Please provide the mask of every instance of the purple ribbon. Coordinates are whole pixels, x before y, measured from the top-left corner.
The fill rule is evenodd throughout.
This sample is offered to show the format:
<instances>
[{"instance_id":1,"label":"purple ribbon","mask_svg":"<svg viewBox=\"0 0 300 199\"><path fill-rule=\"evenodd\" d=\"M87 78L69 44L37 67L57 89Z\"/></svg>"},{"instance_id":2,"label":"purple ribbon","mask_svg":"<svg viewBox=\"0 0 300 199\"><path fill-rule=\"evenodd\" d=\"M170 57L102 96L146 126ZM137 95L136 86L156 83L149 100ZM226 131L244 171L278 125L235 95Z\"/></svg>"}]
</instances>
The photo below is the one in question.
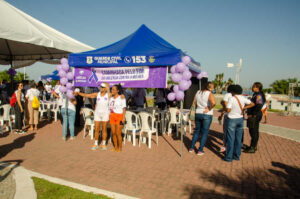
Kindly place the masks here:
<instances>
[{"instance_id":1,"label":"purple ribbon","mask_svg":"<svg viewBox=\"0 0 300 199\"><path fill-rule=\"evenodd\" d=\"M91 83L93 79L94 79L97 84L98 80L98 77L97 79L96 71L93 69L91 70L92 74L89 78L88 80L90 84Z\"/></svg>"}]
</instances>

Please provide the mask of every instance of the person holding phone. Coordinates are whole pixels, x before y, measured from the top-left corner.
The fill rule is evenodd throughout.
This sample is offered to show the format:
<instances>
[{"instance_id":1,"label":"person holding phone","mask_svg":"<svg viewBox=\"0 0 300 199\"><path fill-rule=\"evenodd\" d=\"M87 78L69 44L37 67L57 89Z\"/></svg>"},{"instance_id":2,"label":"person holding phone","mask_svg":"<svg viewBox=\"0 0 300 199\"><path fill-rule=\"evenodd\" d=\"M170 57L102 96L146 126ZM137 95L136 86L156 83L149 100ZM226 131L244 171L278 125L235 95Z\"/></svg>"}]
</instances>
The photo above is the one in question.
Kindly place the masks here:
<instances>
[{"instance_id":1,"label":"person holding phone","mask_svg":"<svg viewBox=\"0 0 300 199\"><path fill-rule=\"evenodd\" d=\"M122 92L122 88L121 85L114 85L111 90L112 97L111 97L109 102L110 114L110 123L114 147L111 151L121 152L122 150L122 139L121 132L123 127L125 123L126 103L126 99L121 97Z\"/></svg>"}]
</instances>

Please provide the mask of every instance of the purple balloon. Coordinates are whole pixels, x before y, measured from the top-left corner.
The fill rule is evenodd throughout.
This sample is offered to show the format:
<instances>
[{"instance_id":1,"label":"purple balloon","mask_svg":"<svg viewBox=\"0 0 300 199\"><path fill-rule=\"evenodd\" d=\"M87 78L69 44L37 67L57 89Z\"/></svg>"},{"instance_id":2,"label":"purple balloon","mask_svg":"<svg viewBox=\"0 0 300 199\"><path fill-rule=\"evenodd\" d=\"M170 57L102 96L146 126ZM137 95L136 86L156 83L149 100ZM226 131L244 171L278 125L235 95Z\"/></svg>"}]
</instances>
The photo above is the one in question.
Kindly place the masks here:
<instances>
[{"instance_id":1,"label":"purple balloon","mask_svg":"<svg viewBox=\"0 0 300 199\"><path fill-rule=\"evenodd\" d=\"M67 74L66 73L64 70L60 70L59 73L58 73L61 78L66 77Z\"/></svg>"},{"instance_id":2,"label":"purple balloon","mask_svg":"<svg viewBox=\"0 0 300 199\"><path fill-rule=\"evenodd\" d=\"M60 86L59 90L61 93L65 93L67 90L68 89L64 86Z\"/></svg>"},{"instance_id":3,"label":"purple balloon","mask_svg":"<svg viewBox=\"0 0 300 199\"><path fill-rule=\"evenodd\" d=\"M68 72L66 76L68 80L73 80L73 73L72 72Z\"/></svg>"},{"instance_id":4,"label":"purple balloon","mask_svg":"<svg viewBox=\"0 0 300 199\"><path fill-rule=\"evenodd\" d=\"M192 84L192 81L190 80L188 80L189 85L189 89Z\"/></svg>"},{"instance_id":5,"label":"purple balloon","mask_svg":"<svg viewBox=\"0 0 300 199\"><path fill-rule=\"evenodd\" d=\"M62 70L62 65L57 65L56 68L58 72Z\"/></svg>"},{"instance_id":6,"label":"purple balloon","mask_svg":"<svg viewBox=\"0 0 300 199\"><path fill-rule=\"evenodd\" d=\"M174 85L173 88L173 92L177 93L175 92L179 91L179 86L178 85Z\"/></svg>"},{"instance_id":7,"label":"purple balloon","mask_svg":"<svg viewBox=\"0 0 300 199\"><path fill-rule=\"evenodd\" d=\"M207 77L207 72L203 71L205 72L200 72L202 73L202 77Z\"/></svg>"},{"instance_id":8,"label":"purple balloon","mask_svg":"<svg viewBox=\"0 0 300 199\"><path fill-rule=\"evenodd\" d=\"M74 98L73 91L71 90L67 90L67 96L69 99L73 99Z\"/></svg>"},{"instance_id":9,"label":"purple balloon","mask_svg":"<svg viewBox=\"0 0 300 199\"><path fill-rule=\"evenodd\" d=\"M178 64L177 62L176 68L176 72L184 72L185 68L186 67L184 63L180 62Z\"/></svg>"},{"instance_id":10,"label":"purple balloon","mask_svg":"<svg viewBox=\"0 0 300 199\"><path fill-rule=\"evenodd\" d=\"M169 101L174 101L175 99L175 93L171 92L172 93L169 93L167 97Z\"/></svg>"},{"instance_id":11,"label":"purple balloon","mask_svg":"<svg viewBox=\"0 0 300 199\"><path fill-rule=\"evenodd\" d=\"M170 71L172 74L176 73L176 65L173 65L170 70Z\"/></svg>"},{"instance_id":12,"label":"purple balloon","mask_svg":"<svg viewBox=\"0 0 300 199\"><path fill-rule=\"evenodd\" d=\"M62 58L60 61L62 65L64 64L68 64L68 59L66 58Z\"/></svg>"},{"instance_id":13,"label":"purple balloon","mask_svg":"<svg viewBox=\"0 0 300 199\"><path fill-rule=\"evenodd\" d=\"M68 79L65 77L61 78L60 81L61 85L66 85L68 83Z\"/></svg>"},{"instance_id":14,"label":"purple balloon","mask_svg":"<svg viewBox=\"0 0 300 199\"><path fill-rule=\"evenodd\" d=\"M185 56L182 58L182 62L187 65L191 62L191 58L189 56Z\"/></svg>"},{"instance_id":15,"label":"purple balloon","mask_svg":"<svg viewBox=\"0 0 300 199\"><path fill-rule=\"evenodd\" d=\"M179 90L176 94L175 92L175 97L177 101L180 101L184 99L184 92Z\"/></svg>"},{"instance_id":16,"label":"purple balloon","mask_svg":"<svg viewBox=\"0 0 300 199\"><path fill-rule=\"evenodd\" d=\"M182 75L178 73L174 73L174 75L173 73L171 78L173 82L175 82L179 83L182 78Z\"/></svg>"},{"instance_id":17,"label":"purple balloon","mask_svg":"<svg viewBox=\"0 0 300 199\"><path fill-rule=\"evenodd\" d=\"M200 73L197 75L197 79L200 79L198 80L202 79L203 75L202 77L202 73Z\"/></svg>"},{"instance_id":18,"label":"purple balloon","mask_svg":"<svg viewBox=\"0 0 300 199\"><path fill-rule=\"evenodd\" d=\"M189 85L188 81L184 80L181 80L179 84L179 88L181 91L185 91L188 90L189 86Z\"/></svg>"},{"instance_id":19,"label":"purple balloon","mask_svg":"<svg viewBox=\"0 0 300 199\"><path fill-rule=\"evenodd\" d=\"M192 78L192 73L188 70L186 71L184 71L182 75L182 79L186 80L190 80L191 76Z\"/></svg>"},{"instance_id":20,"label":"purple balloon","mask_svg":"<svg viewBox=\"0 0 300 199\"><path fill-rule=\"evenodd\" d=\"M70 67L69 66L67 63L66 64L62 64L62 71L63 69L66 73L68 71Z\"/></svg>"},{"instance_id":21,"label":"purple balloon","mask_svg":"<svg viewBox=\"0 0 300 199\"><path fill-rule=\"evenodd\" d=\"M66 88L69 90L71 90L73 86L72 83L68 82L66 85Z\"/></svg>"}]
</instances>

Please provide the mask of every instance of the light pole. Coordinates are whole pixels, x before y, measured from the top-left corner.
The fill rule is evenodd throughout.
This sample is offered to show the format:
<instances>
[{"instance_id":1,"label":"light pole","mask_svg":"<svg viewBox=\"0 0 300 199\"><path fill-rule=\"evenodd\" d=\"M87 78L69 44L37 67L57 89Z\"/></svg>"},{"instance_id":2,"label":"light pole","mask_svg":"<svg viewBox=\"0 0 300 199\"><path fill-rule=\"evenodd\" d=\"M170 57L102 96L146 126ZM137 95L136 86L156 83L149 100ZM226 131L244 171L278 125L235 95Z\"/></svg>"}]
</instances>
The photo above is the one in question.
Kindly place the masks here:
<instances>
[{"instance_id":1,"label":"light pole","mask_svg":"<svg viewBox=\"0 0 300 199\"><path fill-rule=\"evenodd\" d=\"M239 84L239 73L241 72L242 64L242 59L241 57L238 64L228 63L227 64L228 69L229 68L237 66L236 67L236 73L235 80L235 84Z\"/></svg>"}]
</instances>

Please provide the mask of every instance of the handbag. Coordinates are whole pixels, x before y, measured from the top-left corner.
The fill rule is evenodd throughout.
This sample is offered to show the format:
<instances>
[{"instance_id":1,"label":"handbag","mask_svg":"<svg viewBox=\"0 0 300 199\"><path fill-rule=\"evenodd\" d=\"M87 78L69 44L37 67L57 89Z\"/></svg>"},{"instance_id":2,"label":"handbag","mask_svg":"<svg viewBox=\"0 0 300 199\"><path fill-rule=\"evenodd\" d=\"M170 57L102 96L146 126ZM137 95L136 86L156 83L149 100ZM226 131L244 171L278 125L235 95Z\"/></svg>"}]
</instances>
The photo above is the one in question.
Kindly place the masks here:
<instances>
[{"instance_id":1,"label":"handbag","mask_svg":"<svg viewBox=\"0 0 300 199\"><path fill-rule=\"evenodd\" d=\"M195 119L195 107L193 104L190 109L189 117L191 121L194 121Z\"/></svg>"}]
</instances>

